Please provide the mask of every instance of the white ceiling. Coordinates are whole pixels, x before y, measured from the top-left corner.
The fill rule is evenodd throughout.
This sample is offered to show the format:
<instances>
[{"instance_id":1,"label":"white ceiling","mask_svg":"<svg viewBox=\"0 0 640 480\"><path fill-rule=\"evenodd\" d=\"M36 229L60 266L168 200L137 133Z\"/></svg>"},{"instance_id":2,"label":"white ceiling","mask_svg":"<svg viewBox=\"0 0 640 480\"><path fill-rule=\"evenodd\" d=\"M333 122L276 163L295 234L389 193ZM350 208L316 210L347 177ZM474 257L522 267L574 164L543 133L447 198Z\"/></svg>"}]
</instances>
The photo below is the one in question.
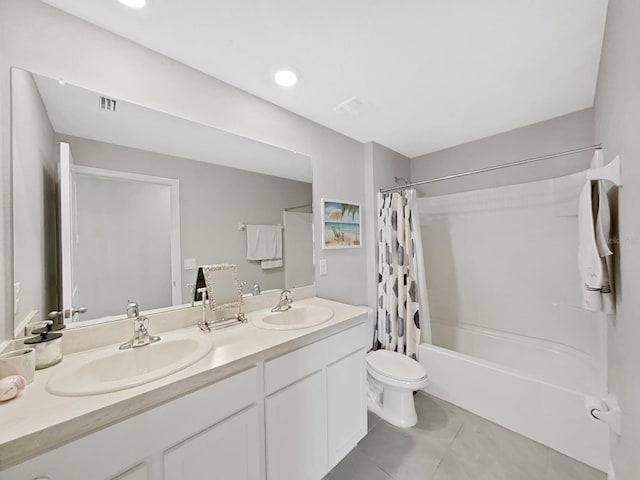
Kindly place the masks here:
<instances>
[{"instance_id":1,"label":"white ceiling","mask_svg":"<svg viewBox=\"0 0 640 480\"><path fill-rule=\"evenodd\" d=\"M360 141L376 141L406 155L413 157L593 106L593 102L608 0L269 0L149 0L143 10L128 9L115 0L43 0L52 5L184 63ZM301 73L301 81L293 88L286 91L272 82L273 70L282 65L291 65ZM334 111L335 106L354 96L363 103L358 115Z\"/></svg>"},{"instance_id":2,"label":"white ceiling","mask_svg":"<svg viewBox=\"0 0 640 480\"><path fill-rule=\"evenodd\" d=\"M118 100L115 112L109 112L98 108L100 94L86 89L71 85L60 85L56 80L38 75L33 75L54 130L59 133L185 158L306 182L312 182L312 161L310 157L243 137L131 103Z\"/></svg>"}]
</instances>

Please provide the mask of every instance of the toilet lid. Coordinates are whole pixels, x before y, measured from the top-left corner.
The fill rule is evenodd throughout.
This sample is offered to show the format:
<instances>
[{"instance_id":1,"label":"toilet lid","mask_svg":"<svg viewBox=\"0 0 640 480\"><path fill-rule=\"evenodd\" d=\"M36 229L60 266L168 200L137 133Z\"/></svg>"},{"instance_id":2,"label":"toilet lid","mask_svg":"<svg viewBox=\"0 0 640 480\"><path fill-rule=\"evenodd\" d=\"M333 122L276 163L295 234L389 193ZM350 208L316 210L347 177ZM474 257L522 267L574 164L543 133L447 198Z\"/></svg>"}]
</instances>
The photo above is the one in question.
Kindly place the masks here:
<instances>
[{"instance_id":1,"label":"toilet lid","mask_svg":"<svg viewBox=\"0 0 640 480\"><path fill-rule=\"evenodd\" d=\"M410 381L422 380L427 376L426 371L422 365L415 360L411 358L396 352L385 350L378 350L371 353L367 356L367 362L370 368L376 371L380 374L397 380Z\"/></svg>"}]
</instances>

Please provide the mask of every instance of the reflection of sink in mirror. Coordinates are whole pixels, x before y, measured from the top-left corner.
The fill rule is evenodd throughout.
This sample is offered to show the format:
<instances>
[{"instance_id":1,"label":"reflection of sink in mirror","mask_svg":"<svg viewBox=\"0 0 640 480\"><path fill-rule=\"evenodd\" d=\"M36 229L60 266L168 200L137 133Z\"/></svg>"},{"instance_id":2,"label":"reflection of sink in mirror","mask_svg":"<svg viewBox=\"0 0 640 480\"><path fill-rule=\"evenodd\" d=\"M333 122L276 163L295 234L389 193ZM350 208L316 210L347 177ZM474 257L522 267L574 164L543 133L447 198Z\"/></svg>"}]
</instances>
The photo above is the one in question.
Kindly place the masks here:
<instances>
[{"instance_id":1,"label":"reflection of sink in mirror","mask_svg":"<svg viewBox=\"0 0 640 480\"><path fill-rule=\"evenodd\" d=\"M103 94L13 67L11 73L13 138L12 163L16 188L14 192L14 274L16 286L15 331L18 336L30 319L41 320L50 312L84 306L88 312L63 319L66 323L123 318L128 299L138 302L144 311L191 305L190 283L195 282L195 265L224 262L237 265L240 279L260 284L264 292L313 284L311 192L312 162L310 157L115 98L115 109L101 109ZM247 232L238 230L238 223L253 225L284 225L282 266L268 269L261 261L247 261ZM57 176L64 157L68 170L65 202L56 200ZM56 241L57 231L67 232L68 241ZM58 217L71 219L57 226ZM33 224L44 227L33 232Z\"/></svg>"},{"instance_id":2,"label":"reflection of sink in mirror","mask_svg":"<svg viewBox=\"0 0 640 480\"><path fill-rule=\"evenodd\" d=\"M333 312L330 308L318 306L306 305L298 305L294 304L289 310L278 312L271 312L271 308L251 313L247 315L250 321L258 328L272 330L290 330L306 328L319 325L329 320L333 317Z\"/></svg>"},{"instance_id":3,"label":"reflection of sink in mirror","mask_svg":"<svg viewBox=\"0 0 640 480\"><path fill-rule=\"evenodd\" d=\"M84 396L112 392L138 386L161 378L184 369L200 360L212 350L212 344L209 338L204 334L193 337L180 337L174 333L161 336L161 340L149 345L120 351L117 345L67 356L57 372L49 381L47 388L50 393L63 396Z\"/></svg>"}]
</instances>

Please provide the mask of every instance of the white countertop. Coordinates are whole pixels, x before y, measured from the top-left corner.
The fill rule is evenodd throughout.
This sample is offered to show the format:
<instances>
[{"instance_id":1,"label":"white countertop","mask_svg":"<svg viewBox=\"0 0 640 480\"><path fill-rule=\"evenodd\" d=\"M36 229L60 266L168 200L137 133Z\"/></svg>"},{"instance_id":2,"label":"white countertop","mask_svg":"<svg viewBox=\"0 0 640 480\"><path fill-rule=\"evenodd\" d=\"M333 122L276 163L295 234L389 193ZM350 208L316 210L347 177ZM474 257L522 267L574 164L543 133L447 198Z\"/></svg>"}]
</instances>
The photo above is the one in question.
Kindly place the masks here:
<instances>
[{"instance_id":1,"label":"white countertop","mask_svg":"<svg viewBox=\"0 0 640 480\"><path fill-rule=\"evenodd\" d=\"M50 394L46 389L47 381L64 367L64 361L58 365L37 372L33 383L28 386L19 398L0 404L0 470L20 462L121 420L149 409L249 368L259 362L282 355L349 327L362 320L361 316L367 313L365 309L314 297L297 301L301 305L316 305L330 307L335 313L330 320L318 326L297 330L277 331L258 329L251 322L206 333L201 332L196 325L172 331L186 336L205 335L209 336L214 346L211 352L201 360L183 370L155 381L121 391L83 397L66 397ZM89 350L75 353L70 355L91 355Z\"/></svg>"}]
</instances>

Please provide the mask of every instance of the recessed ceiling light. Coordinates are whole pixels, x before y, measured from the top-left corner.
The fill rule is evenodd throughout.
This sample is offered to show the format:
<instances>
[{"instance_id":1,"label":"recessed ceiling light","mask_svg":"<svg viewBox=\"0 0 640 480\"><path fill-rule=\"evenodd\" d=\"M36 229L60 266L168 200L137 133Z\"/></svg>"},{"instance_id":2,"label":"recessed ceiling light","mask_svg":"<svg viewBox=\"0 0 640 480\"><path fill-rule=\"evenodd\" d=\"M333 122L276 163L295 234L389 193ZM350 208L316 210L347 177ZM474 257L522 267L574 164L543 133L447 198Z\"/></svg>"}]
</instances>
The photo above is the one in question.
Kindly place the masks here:
<instances>
[{"instance_id":1,"label":"recessed ceiling light","mask_svg":"<svg viewBox=\"0 0 640 480\"><path fill-rule=\"evenodd\" d=\"M141 8L145 6L146 2L146 0L119 0L119 2L129 7L134 8Z\"/></svg>"},{"instance_id":2,"label":"recessed ceiling light","mask_svg":"<svg viewBox=\"0 0 640 480\"><path fill-rule=\"evenodd\" d=\"M274 78L276 83L281 86L286 87L290 87L296 84L298 80L298 75L293 70L289 69L281 69L276 73Z\"/></svg>"}]
</instances>

